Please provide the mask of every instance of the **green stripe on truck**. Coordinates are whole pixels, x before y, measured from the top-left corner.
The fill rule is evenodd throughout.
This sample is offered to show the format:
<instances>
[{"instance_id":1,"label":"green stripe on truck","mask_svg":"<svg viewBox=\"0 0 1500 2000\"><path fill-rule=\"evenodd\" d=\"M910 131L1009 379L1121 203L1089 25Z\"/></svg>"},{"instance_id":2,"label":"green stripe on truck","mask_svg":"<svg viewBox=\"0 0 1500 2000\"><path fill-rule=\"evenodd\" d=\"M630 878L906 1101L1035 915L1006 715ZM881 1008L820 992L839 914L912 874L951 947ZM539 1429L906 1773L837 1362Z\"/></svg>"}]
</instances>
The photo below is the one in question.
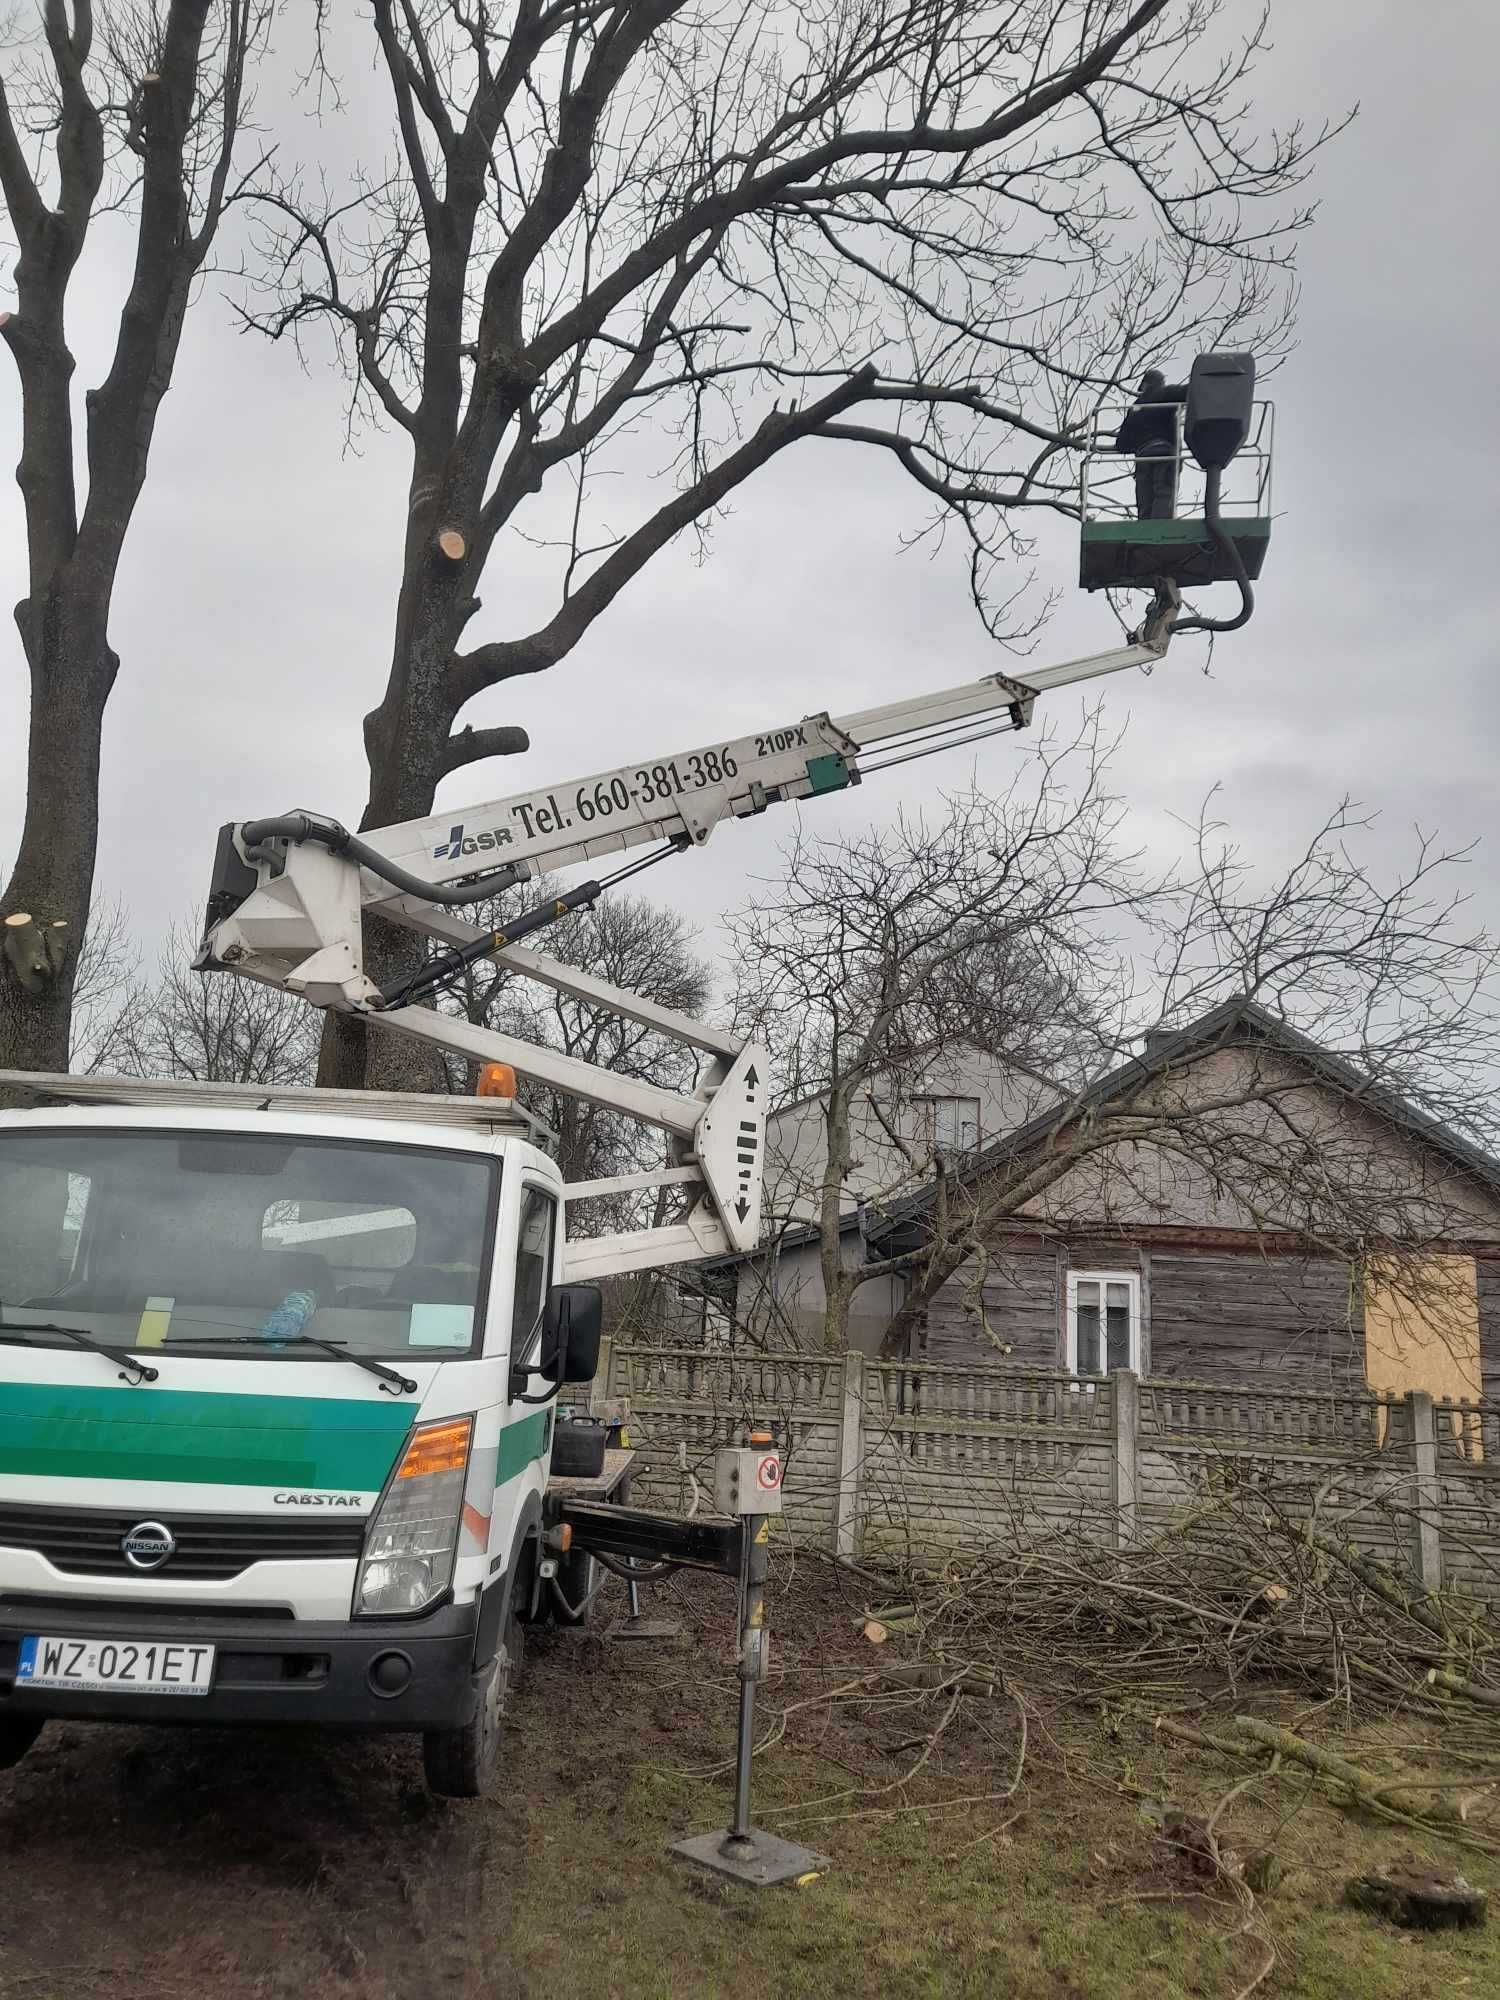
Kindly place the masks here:
<instances>
[{"instance_id":1,"label":"green stripe on truck","mask_svg":"<svg viewBox=\"0 0 1500 2000\"><path fill-rule=\"evenodd\" d=\"M0 1385L0 1473L39 1476L372 1491L382 1488L416 1412L410 1404L339 1399L7 1382Z\"/></svg>"},{"instance_id":2,"label":"green stripe on truck","mask_svg":"<svg viewBox=\"0 0 1500 2000\"><path fill-rule=\"evenodd\" d=\"M541 1411L527 1418L508 1424L501 1430L496 1481L497 1487L518 1475L543 1453L547 1445L549 1412Z\"/></svg>"}]
</instances>

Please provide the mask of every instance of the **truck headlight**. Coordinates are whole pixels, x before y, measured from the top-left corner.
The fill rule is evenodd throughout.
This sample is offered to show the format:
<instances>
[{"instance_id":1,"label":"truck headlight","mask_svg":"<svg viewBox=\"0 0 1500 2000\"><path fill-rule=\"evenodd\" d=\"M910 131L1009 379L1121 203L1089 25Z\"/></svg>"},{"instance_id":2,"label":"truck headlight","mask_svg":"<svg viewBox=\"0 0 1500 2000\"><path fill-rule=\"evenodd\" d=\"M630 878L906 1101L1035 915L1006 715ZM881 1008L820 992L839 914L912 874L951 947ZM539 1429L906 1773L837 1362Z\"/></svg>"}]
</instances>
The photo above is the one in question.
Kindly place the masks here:
<instances>
[{"instance_id":1,"label":"truck headlight","mask_svg":"<svg viewBox=\"0 0 1500 2000\"><path fill-rule=\"evenodd\" d=\"M452 1580L473 1427L472 1415L414 1426L387 1491L371 1520L356 1585L354 1609L356 1615L388 1615L421 1611L442 1595Z\"/></svg>"}]
</instances>

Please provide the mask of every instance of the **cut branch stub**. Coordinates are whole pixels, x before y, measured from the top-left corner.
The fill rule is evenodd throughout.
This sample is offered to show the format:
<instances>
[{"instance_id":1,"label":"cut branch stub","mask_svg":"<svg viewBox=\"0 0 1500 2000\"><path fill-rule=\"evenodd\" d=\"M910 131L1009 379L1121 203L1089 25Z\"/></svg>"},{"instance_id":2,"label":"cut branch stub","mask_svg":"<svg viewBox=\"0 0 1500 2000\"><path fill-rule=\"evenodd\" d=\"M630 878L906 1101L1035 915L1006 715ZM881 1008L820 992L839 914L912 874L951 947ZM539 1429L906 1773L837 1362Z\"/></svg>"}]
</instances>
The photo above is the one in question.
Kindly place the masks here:
<instances>
[{"instance_id":1,"label":"cut branch stub","mask_svg":"<svg viewBox=\"0 0 1500 2000\"><path fill-rule=\"evenodd\" d=\"M0 948L23 990L38 995L58 976L66 962L68 945L66 920L57 920L45 925L37 921L30 912L15 912L5 917Z\"/></svg>"},{"instance_id":2,"label":"cut branch stub","mask_svg":"<svg viewBox=\"0 0 1500 2000\"><path fill-rule=\"evenodd\" d=\"M455 566L462 563L467 553L467 545L466 538L460 530L450 527L441 531L436 538L437 551L444 561Z\"/></svg>"},{"instance_id":3,"label":"cut branch stub","mask_svg":"<svg viewBox=\"0 0 1500 2000\"><path fill-rule=\"evenodd\" d=\"M444 775L457 769L493 756L522 754L530 748L529 732L518 726L499 726L477 729L470 725L450 737L445 745L441 768Z\"/></svg>"}]
</instances>

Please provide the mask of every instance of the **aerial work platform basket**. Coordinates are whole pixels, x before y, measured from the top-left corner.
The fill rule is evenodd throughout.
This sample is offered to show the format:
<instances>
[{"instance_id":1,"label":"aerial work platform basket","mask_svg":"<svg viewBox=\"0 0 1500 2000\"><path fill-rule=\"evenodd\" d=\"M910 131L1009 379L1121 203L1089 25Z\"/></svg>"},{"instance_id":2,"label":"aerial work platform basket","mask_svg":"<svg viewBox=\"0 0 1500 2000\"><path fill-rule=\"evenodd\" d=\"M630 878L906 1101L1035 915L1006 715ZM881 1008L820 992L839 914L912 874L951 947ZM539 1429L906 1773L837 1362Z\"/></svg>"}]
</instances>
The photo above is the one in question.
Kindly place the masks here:
<instances>
[{"instance_id":1,"label":"aerial work platform basket","mask_svg":"<svg viewBox=\"0 0 1500 2000\"><path fill-rule=\"evenodd\" d=\"M1158 416L1164 433L1158 447L1139 453L1119 450L1115 441L1133 405L1100 412L1082 458L1080 469L1081 548L1079 581L1084 589L1151 588L1162 578L1187 588L1235 580L1235 572L1210 533L1204 512L1205 474L1184 446L1182 403L1146 406ZM1252 580L1260 575L1270 537L1273 407L1268 401L1255 402L1251 432L1223 474L1220 504L1222 523Z\"/></svg>"}]
</instances>

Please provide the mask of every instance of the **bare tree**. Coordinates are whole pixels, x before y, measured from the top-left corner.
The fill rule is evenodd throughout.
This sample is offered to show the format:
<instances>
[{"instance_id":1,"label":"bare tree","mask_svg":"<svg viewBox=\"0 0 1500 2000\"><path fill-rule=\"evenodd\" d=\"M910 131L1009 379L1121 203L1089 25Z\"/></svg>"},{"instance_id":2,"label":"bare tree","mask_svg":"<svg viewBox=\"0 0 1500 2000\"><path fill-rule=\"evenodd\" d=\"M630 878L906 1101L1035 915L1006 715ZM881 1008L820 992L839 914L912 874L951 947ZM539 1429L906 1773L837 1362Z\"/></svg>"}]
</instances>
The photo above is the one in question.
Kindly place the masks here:
<instances>
[{"instance_id":1,"label":"bare tree","mask_svg":"<svg viewBox=\"0 0 1500 2000\"><path fill-rule=\"evenodd\" d=\"M15 310L0 313L0 334L14 361L20 386L23 442L18 474L27 534L28 588L15 613L31 686L26 815L16 864L0 908L0 1066L62 1069L68 1060L70 1014L89 913L97 834L101 722L118 666L107 628L122 548L144 483L160 402L169 388L191 292L230 203L243 188L233 176L252 63L263 45L275 0L36 0L27 32L13 14L0 71L0 198L18 254ZM134 212L134 267L107 376L84 400L83 438L78 437L65 314L71 283L98 216ZM88 466L81 503L74 474L80 460Z\"/></svg>"},{"instance_id":2,"label":"bare tree","mask_svg":"<svg viewBox=\"0 0 1500 2000\"><path fill-rule=\"evenodd\" d=\"M78 956L75 974L68 1069L77 1074L121 1073L130 1062L130 1053L142 1035L147 990L139 975L139 954L133 943L128 914L118 900L94 909Z\"/></svg>"},{"instance_id":3,"label":"bare tree","mask_svg":"<svg viewBox=\"0 0 1500 2000\"><path fill-rule=\"evenodd\" d=\"M697 1078L694 1052L667 1037L596 1004L548 989L512 973L500 960L472 965L446 1002L468 1019L558 1050L605 1070L676 1090L690 1089ZM701 1015L712 998L712 969L698 954L696 934L678 914L639 896L623 894L575 912L546 934L547 954L683 1014ZM578 1182L641 1171L662 1161L662 1139L626 1115L523 1081L524 1101L557 1132L559 1165L567 1182ZM627 1227L636 1205L627 1198L599 1197L588 1202L569 1223L583 1231ZM555 887L544 879L486 904L479 923L502 932L507 918L545 898ZM468 1088L468 1076L453 1074L453 1087Z\"/></svg>"},{"instance_id":4,"label":"bare tree","mask_svg":"<svg viewBox=\"0 0 1500 2000\"><path fill-rule=\"evenodd\" d=\"M88 1017L93 1039L79 1052L90 1071L205 1082L258 1083L277 1087L314 1083L322 1018L304 1002L280 990L243 979L205 977L192 970L197 932L185 921L170 929L152 980L129 976L117 979L106 998L104 950L97 925L82 953L84 966L91 974L98 967L99 998L90 993Z\"/></svg>"},{"instance_id":5,"label":"bare tree","mask_svg":"<svg viewBox=\"0 0 1500 2000\"><path fill-rule=\"evenodd\" d=\"M777 1212L786 1213L809 1188L820 1237L826 1343L843 1347L853 1296L881 1267L848 1260L842 1238L856 1176L864 1198L877 1200L944 1168L935 1131L925 1131L911 1113L965 1048L1003 1056L1011 1118L1050 1101L1089 1068L1106 1036L1102 971L1115 971L1097 920L1118 920L1154 893L1119 840L1122 809L1107 787L1097 714L1069 742L1046 736L999 799L973 789L951 797L939 823L901 817L893 828L820 841L800 835L783 856L783 871L730 920L737 1023L770 1045L789 1129L788 1158L769 1161ZM815 1144L797 1142L811 1128Z\"/></svg>"},{"instance_id":6,"label":"bare tree","mask_svg":"<svg viewBox=\"0 0 1500 2000\"><path fill-rule=\"evenodd\" d=\"M1267 22L1212 0L834 0L816 9L669 0L372 0L371 23L398 130L398 163L367 167L346 190L286 183L263 208L272 297L247 306L249 320L277 339L329 329L349 371L354 402L410 439L409 505L386 690L364 723L371 778L365 826L427 815L444 774L525 747L524 731L459 720L493 689L563 661L611 604L686 529L702 539L735 490L795 445L854 447L913 483L918 525L966 538L974 600L990 632L1014 638L1034 616L1016 608L1035 510L1073 511L1074 448L1099 402L1149 360L1233 339L1272 357L1289 321L1292 241L1312 212L1297 195L1323 134L1259 130L1249 99ZM515 536L553 556L550 607L537 621L517 612L507 576ZM620 528L601 508L600 480L668 477L673 493ZM329 1080L357 1081L367 1060L361 1023L341 1023ZM389 931L369 941L381 976L418 947ZM500 616L475 626L488 576Z\"/></svg>"}]
</instances>

